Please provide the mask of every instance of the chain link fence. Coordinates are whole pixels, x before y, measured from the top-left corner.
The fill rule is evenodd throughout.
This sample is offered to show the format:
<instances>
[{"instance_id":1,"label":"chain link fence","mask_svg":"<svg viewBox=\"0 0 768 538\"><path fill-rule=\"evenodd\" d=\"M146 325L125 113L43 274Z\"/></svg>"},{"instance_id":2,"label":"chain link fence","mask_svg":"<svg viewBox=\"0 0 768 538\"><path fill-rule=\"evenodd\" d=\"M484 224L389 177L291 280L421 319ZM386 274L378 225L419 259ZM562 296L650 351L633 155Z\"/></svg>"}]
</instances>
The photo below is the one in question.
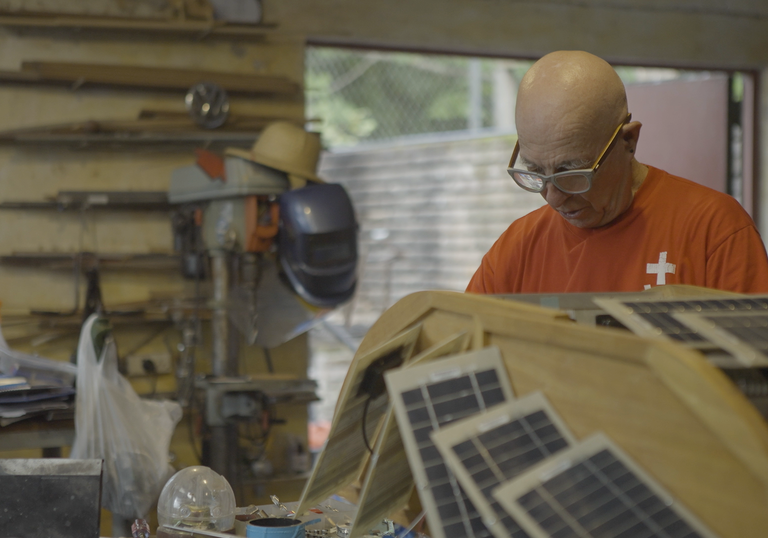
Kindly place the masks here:
<instances>
[{"instance_id":1,"label":"chain link fence","mask_svg":"<svg viewBox=\"0 0 768 538\"><path fill-rule=\"evenodd\" d=\"M485 59L454 56L383 52L377 51L319 47L308 47L306 55L306 97L308 118L317 119L326 147L333 148L351 146L366 142L389 140L403 136L494 128L510 130L514 128L513 113L517 83L532 62L524 61Z\"/></svg>"},{"instance_id":2,"label":"chain link fence","mask_svg":"<svg viewBox=\"0 0 768 538\"><path fill-rule=\"evenodd\" d=\"M321 132L325 146L331 149L434 133L494 131L514 133L514 107L518 83L533 62L525 60L478 58L451 55L423 54L312 46L306 48L305 77L307 116L316 122L314 129ZM656 82L692 75L676 69L617 67L617 71L625 83Z\"/></svg>"}]
</instances>

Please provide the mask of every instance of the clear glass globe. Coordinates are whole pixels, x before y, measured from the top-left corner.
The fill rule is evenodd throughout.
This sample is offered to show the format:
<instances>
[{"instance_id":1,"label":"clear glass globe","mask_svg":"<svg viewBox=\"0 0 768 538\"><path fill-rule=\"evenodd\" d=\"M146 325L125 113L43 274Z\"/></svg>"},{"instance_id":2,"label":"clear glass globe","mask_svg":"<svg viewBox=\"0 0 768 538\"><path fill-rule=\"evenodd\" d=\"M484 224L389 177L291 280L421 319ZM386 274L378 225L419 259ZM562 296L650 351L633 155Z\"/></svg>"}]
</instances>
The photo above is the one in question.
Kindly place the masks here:
<instances>
[{"instance_id":1,"label":"clear glass globe","mask_svg":"<svg viewBox=\"0 0 768 538\"><path fill-rule=\"evenodd\" d=\"M234 525L236 501L232 488L226 479L206 466L193 466L181 470L171 477L162 490L158 502L158 524L163 525L172 525L221 532L230 530Z\"/></svg>"}]
</instances>

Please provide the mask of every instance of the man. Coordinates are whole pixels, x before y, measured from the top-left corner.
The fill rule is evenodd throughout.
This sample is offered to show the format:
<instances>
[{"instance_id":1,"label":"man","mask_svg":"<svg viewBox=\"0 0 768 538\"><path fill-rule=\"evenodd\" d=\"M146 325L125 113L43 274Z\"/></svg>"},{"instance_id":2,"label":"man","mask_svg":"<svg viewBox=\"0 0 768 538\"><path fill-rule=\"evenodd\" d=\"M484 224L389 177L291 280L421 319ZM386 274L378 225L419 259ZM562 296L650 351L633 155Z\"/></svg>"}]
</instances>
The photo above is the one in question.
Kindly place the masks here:
<instances>
[{"instance_id":1,"label":"man","mask_svg":"<svg viewBox=\"0 0 768 538\"><path fill-rule=\"evenodd\" d=\"M520 187L541 194L548 204L514 222L488 251L466 290L485 294L638 291L663 284L687 284L740 292L768 292L768 257L754 222L732 197L639 162L634 157L642 125L629 114L624 86L613 68L603 60L586 52L562 51L546 55L532 66L520 84L516 108L518 139L508 171Z\"/></svg>"}]
</instances>

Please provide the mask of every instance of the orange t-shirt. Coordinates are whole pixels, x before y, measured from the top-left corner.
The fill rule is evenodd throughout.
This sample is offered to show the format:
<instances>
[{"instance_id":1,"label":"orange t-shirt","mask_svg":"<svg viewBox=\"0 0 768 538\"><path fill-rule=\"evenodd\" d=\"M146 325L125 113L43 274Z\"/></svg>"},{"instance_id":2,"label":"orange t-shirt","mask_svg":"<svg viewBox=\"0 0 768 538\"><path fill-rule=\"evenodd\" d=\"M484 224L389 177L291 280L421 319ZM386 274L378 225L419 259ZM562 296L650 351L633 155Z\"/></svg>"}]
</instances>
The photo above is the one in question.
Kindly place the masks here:
<instances>
[{"instance_id":1,"label":"orange t-shirt","mask_svg":"<svg viewBox=\"0 0 768 538\"><path fill-rule=\"evenodd\" d=\"M628 210L609 225L593 229L576 228L547 205L513 222L489 250L467 287L468 292L491 294L520 293L611 292L638 291L663 284L686 284L745 293L768 292L768 260L763 243L752 219L732 197L649 166L649 172Z\"/></svg>"}]
</instances>

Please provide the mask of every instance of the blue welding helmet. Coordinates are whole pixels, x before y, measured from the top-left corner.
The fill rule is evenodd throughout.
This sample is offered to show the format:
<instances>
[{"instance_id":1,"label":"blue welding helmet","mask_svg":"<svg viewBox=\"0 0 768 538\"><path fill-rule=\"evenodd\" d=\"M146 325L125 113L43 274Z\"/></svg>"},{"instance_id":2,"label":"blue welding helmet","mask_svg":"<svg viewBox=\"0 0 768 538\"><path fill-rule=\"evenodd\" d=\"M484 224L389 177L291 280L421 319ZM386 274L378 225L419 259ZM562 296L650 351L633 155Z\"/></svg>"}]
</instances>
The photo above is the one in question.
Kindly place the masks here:
<instances>
[{"instance_id":1,"label":"blue welding helmet","mask_svg":"<svg viewBox=\"0 0 768 538\"><path fill-rule=\"evenodd\" d=\"M309 184L305 187L285 192L279 196L280 214L280 223L278 252L282 268L295 292L309 304L324 308L334 307L349 299L354 292L356 284L357 250L357 225L351 200L342 185L326 183L322 184Z\"/></svg>"}]
</instances>

